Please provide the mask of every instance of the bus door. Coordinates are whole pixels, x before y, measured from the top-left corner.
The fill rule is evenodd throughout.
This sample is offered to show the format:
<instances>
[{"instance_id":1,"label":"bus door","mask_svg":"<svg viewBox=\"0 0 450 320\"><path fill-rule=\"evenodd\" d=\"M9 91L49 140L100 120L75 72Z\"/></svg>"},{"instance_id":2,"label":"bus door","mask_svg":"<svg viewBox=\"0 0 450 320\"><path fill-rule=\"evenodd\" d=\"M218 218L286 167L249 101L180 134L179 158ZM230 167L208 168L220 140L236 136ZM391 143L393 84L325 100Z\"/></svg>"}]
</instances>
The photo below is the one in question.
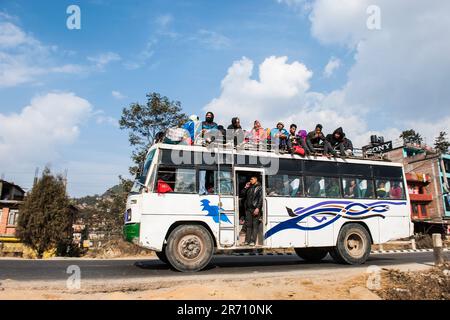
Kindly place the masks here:
<instances>
[{"instance_id":1,"label":"bus door","mask_svg":"<svg viewBox=\"0 0 450 320\"><path fill-rule=\"evenodd\" d=\"M262 220L259 224L259 226L256 246L264 246L264 240L263 238L266 226L267 216L267 212L264 198L265 192L265 180L264 169L254 168L236 167L234 168L235 194L236 220L240 222L236 224L236 232L237 236L238 246L244 246L245 238L245 213L244 202L240 195L241 192L244 188L247 182L249 182L251 177L256 175L258 178L258 180L262 187L263 207L261 216Z\"/></svg>"}]
</instances>

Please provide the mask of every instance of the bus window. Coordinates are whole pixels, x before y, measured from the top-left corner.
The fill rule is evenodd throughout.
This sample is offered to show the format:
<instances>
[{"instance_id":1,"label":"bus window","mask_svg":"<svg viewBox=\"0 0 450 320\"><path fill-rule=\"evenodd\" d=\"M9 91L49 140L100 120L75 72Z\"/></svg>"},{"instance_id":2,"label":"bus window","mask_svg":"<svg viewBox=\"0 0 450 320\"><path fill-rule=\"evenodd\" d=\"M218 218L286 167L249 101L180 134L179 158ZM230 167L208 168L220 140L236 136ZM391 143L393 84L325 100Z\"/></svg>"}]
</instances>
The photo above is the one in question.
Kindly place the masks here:
<instances>
[{"instance_id":1,"label":"bus window","mask_svg":"<svg viewBox=\"0 0 450 320\"><path fill-rule=\"evenodd\" d=\"M281 174L277 175L268 175L266 181L266 194L269 196L297 197L303 195L303 187L302 180L300 176L289 175L285 174Z\"/></svg>"},{"instance_id":2,"label":"bus window","mask_svg":"<svg viewBox=\"0 0 450 320\"><path fill-rule=\"evenodd\" d=\"M196 173L195 169L177 168L161 168L158 172L158 176L157 180L159 184L165 184L169 186L171 191L178 193L196 193Z\"/></svg>"},{"instance_id":3,"label":"bus window","mask_svg":"<svg viewBox=\"0 0 450 320\"><path fill-rule=\"evenodd\" d=\"M373 180L368 179L348 178L342 178L344 194L344 198L356 198L360 199L367 198L371 199L374 198L373 185Z\"/></svg>"},{"instance_id":4,"label":"bus window","mask_svg":"<svg viewBox=\"0 0 450 320\"><path fill-rule=\"evenodd\" d=\"M339 183L339 178L329 177L306 176L305 179L305 187L306 195L310 197L319 197L340 198L341 194Z\"/></svg>"},{"instance_id":5,"label":"bus window","mask_svg":"<svg viewBox=\"0 0 450 320\"><path fill-rule=\"evenodd\" d=\"M403 183L402 181L394 180L376 180L376 184L377 188L376 190L377 198L382 199L405 199L405 194L404 190Z\"/></svg>"},{"instance_id":6,"label":"bus window","mask_svg":"<svg viewBox=\"0 0 450 320\"><path fill-rule=\"evenodd\" d=\"M220 176L218 171L214 170L199 170L199 194L202 195L212 194L216 194L229 195L233 195L233 187L231 171L220 171Z\"/></svg>"}]
</instances>

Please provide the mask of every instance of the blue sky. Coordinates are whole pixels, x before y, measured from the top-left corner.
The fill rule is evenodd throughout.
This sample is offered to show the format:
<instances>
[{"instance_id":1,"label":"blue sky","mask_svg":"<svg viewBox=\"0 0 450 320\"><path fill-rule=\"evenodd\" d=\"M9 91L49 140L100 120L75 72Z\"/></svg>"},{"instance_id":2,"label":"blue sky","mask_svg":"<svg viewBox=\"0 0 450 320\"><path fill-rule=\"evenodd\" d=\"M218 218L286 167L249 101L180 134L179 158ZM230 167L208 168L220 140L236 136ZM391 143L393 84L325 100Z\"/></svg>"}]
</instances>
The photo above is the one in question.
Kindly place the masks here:
<instances>
[{"instance_id":1,"label":"blue sky","mask_svg":"<svg viewBox=\"0 0 450 320\"><path fill-rule=\"evenodd\" d=\"M382 9L382 29L377 33L365 31L368 3L345 0L342 8L326 0L165 1L47 0L38 2L1 0L0 5L0 77L0 125L0 150L9 154L0 161L0 171L6 178L27 187L31 185L35 168L49 163L56 173L68 169L69 193L74 196L98 193L115 184L119 174L127 174L131 149L128 145L127 134L116 126L123 108L136 101L144 102L146 93L155 91L181 102L185 112L203 115L208 108L216 112L218 122L228 125L231 114L240 116L249 124L255 114L265 121L264 125L270 127L280 119L297 122L307 129L312 129L316 122L324 122L330 131L341 124L361 146L371 132L394 137L405 127L416 125L430 140L439 128L447 129L449 113L443 107L450 100L442 85L448 78L448 46L439 46L439 32L449 27L445 24L423 22L429 32L413 36L402 27L422 15L425 9L413 1L410 18L396 19L409 2L400 1L394 5L386 1L376 1ZM440 121L438 125L423 127L416 117L402 117L406 110L418 110L425 100L433 102L426 122ZM74 3L81 8L81 30L69 30L66 26L66 8ZM428 49L415 55L409 50L424 39L431 42ZM446 3L425 7L427 15L439 15ZM14 145L10 141L20 141L20 146ZM55 104L54 110L44 107Z\"/></svg>"}]
</instances>

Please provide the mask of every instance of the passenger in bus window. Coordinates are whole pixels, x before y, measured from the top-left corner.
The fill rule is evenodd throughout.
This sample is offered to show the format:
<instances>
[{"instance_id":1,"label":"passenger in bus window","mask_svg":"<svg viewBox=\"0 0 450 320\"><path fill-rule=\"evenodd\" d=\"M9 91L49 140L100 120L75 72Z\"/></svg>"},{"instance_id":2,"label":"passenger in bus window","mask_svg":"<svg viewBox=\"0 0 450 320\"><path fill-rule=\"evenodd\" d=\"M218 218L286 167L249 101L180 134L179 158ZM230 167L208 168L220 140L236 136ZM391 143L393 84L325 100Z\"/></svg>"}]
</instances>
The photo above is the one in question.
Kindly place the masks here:
<instances>
[{"instance_id":1,"label":"passenger in bus window","mask_svg":"<svg viewBox=\"0 0 450 320\"><path fill-rule=\"evenodd\" d=\"M245 245L254 246L256 242L260 219L261 218L262 202L262 188L258 180L258 176L253 176L246 184L244 188L241 192L241 196L243 197L245 212L246 227Z\"/></svg>"},{"instance_id":2,"label":"passenger in bus window","mask_svg":"<svg viewBox=\"0 0 450 320\"><path fill-rule=\"evenodd\" d=\"M385 198L387 193L386 194L385 183L384 181L378 181L377 184L376 195L377 193L377 198Z\"/></svg>"},{"instance_id":3,"label":"passenger in bus window","mask_svg":"<svg viewBox=\"0 0 450 320\"><path fill-rule=\"evenodd\" d=\"M317 177L307 177L306 180L306 185L308 185L307 192L308 196L313 197L320 197L321 195L321 187L319 182L321 178Z\"/></svg>"},{"instance_id":4,"label":"passenger in bus window","mask_svg":"<svg viewBox=\"0 0 450 320\"><path fill-rule=\"evenodd\" d=\"M317 124L314 131L309 132L306 139L306 144L308 148L310 153L314 153L316 154L320 152L324 146L323 144L325 141L325 137L323 133L322 132L322 128L323 128L321 124Z\"/></svg>"},{"instance_id":5,"label":"passenger in bus window","mask_svg":"<svg viewBox=\"0 0 450 320\"><path fill-rule=\"evenodd\" d=\"M350 180L345 180L346 184L346 186L345 197L350 198L360 198L361 196L361 191L359 187L356 179L352 179Z\"/></svg>"},{"instance_id":6,"label":"passenger in bus window","mask_svg":"<svg viewBox=\"0 0 450 320\"><path fill-rule=\"evenodd\" d=\"M392 183L392 187L389 192L390 199L401 199L403 196L403 191L402 187L401 187L399 182L395 181Z\"/></svg>"},{"instance_id":7,"label":"passenger in bus window","mask_svg":"<svg viewBox=\"0 0 450 320\"><path fill-rule=\"evenodd\" d=\"M326 178L325 181L325 191L326 197L340 198L340 190L339 183L339 179L335 178Z\"/></svg>"}]
</instances>

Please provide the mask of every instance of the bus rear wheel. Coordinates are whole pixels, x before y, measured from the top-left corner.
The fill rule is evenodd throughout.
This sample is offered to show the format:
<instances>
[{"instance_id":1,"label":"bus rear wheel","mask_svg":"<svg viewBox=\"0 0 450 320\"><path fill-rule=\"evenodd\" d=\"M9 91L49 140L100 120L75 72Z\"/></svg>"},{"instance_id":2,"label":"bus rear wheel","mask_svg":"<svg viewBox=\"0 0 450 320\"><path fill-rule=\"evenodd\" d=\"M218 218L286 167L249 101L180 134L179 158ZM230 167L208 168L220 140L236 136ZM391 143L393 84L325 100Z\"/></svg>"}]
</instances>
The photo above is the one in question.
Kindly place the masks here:
<instances>
[{"instance_id":1,"label":"bus rear wheel","mask_svg":"<svg viewBox=\"0 0 450 320\"><path fill-rule=\"evenodd\" d=\"M298 256L304 260L308 262L319 262L324 258L325 258L328 253L328 248L295 248L295 251Z\"/></svg>"},{"instance_id":2,"label":"bus rear wheel","mask_svg":"<svg viewBox=\"0 0 450 320\"><path fill-rule=\"evenodd\" d=\"M369 256L371 249L371 239L367 230L359 224L351 223L343 226L339 233L336 245L330 252L330 254L335 261L339 263L355 265L358 264L364 264Z\"/></svg>"},{"instance_id":3,"label":"bus rear wheel","mask_svg":"<svg viewBox=\"0 0 450 320\"><path fill-rule=\"evenodd\" d=\"M212 257L214 248L213 240L209 232L203 226L197 225L180 225L171 232L167 240L166 251L166 257L171 266L177 270L183 272L193 272L201 270L208 265Z\"/></svg>"}]
</instances>

